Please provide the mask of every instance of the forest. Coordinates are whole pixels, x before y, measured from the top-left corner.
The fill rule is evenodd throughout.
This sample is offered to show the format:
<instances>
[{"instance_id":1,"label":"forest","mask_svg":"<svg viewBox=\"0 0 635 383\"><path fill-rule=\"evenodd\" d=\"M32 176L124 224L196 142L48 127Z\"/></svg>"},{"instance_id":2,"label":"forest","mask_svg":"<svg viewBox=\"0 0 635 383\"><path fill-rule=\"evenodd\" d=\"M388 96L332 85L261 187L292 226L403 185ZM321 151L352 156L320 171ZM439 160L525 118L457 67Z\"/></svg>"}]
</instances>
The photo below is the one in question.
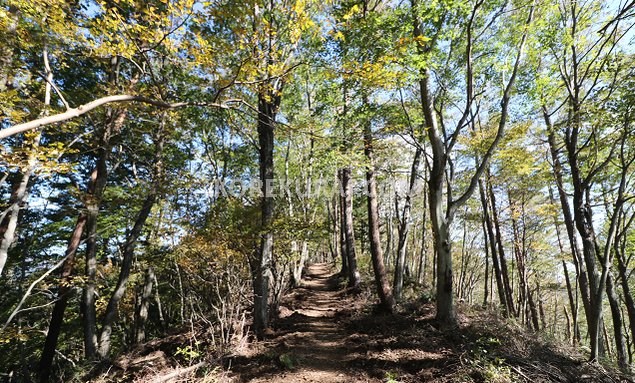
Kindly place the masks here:
<instances>
[{"instance_id":1,"label":"forest","mask_svg":"<svg viewBox=\"0 0 635 383\"><path fill-rule=\"evenodd\" d=\"M327 381L366 382L448 381L464 382L631 381L635 343L635 90L635 0L0 0L0 382L152 381ZM371 368L367 357L351 363L352 349L326 349L325 343L357 344L361 351L390 340L379 328L404 343L429 344L429 354L445 352L454 363L415 359L403 347L391 363ZM542 368L531 354L521 363L503 350L507 341L568 350L566 358ZM264 351L251 361L274 364L292 375L259 375L238 351L266 346L274 342L293 351ZM134 369L132 360L150 351L162 353L161 363ZM493 334L468 335L478 318ZM567 379L565 359L587 372ZM302 343L314 341L313 350L299 351ZM285 329L307 339L285 338ZM336 328L331 336L317 325Z\"/></svg>"}]
</instances>

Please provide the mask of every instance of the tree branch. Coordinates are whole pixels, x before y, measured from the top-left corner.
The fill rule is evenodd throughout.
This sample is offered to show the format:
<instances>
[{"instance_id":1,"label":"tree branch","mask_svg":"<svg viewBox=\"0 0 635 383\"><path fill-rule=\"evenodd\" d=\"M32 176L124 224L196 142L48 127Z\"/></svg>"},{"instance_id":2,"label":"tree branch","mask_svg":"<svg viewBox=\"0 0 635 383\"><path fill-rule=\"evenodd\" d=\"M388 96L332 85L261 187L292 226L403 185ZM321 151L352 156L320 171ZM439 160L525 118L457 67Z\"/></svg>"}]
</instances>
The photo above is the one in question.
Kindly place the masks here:
<instances>
[{"instance_id":1,"label":"tree branch","mask_svg":"<svg viewBox=\"0 0 635 383\"><path fill-rule=\"evenodd\" d=\"M479 179L483 173L496 147L502 138L504 133L508 112L508 107L511 95L512 88L513 88L527 38L529 26L532 21L535 7L535 3L531 7L529 13L514 65L512 73L506 85L501 102L501 115L496 135L494 140L488 148L480 164L471 179L468 187L464 193L456 200L451 200L448 204L448 211L464 204L470 198L476 187Z\"/></svg>"},{"instance_id":2,"label":"tree branch","mask_svg":"<svg viewBox=\"0 0 635 383\"><path fill-rule=\"evenodd\" d=\"M16 134L32 130L55 123L62 122L78 117L96 108L110 103L127 102L135 102L152 105L158 107L168 109L172 109L191 106L208 107L214 107L228 110L230 106L224 103L202 102L185 102L169 103L140 96L128 95L114 95L100 98L78 107L69 109L65 112L40 118L0 130L0 140ZM238 102L241 100L229 100L225 102Z\"/></svg>"}]
</instances>

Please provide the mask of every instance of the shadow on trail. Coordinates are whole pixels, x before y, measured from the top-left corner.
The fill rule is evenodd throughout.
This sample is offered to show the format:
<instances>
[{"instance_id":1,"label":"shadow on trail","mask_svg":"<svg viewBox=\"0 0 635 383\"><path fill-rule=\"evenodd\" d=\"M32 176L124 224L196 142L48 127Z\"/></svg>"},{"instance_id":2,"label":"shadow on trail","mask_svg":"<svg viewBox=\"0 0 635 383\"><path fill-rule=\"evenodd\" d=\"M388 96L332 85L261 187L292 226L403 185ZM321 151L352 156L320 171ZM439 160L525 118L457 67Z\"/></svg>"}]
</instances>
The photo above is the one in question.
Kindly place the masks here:
<instances>
[{"instance_id":1,"label":"shadow on trail","mask_svg":"<svg viewBox=\"0 0 635 383\"><path fill-rule=\"evenodd\" d=\"M428 377L434 370L448 368L448 352L437 342L421 338L421 327L430 327L425 319L420 322L397 315L378 315L371 313L362 314L364 304L340 289L340 281L327 264L314 264L309 267L301 286L288 294L281 303L280 317L274 325L274 336L262 343L263 349L252 354L235 356L232 361L233 370L241 382L384 382L389 375L403 373L421 376L422 369Z\"/></svg>"}]
</instances>

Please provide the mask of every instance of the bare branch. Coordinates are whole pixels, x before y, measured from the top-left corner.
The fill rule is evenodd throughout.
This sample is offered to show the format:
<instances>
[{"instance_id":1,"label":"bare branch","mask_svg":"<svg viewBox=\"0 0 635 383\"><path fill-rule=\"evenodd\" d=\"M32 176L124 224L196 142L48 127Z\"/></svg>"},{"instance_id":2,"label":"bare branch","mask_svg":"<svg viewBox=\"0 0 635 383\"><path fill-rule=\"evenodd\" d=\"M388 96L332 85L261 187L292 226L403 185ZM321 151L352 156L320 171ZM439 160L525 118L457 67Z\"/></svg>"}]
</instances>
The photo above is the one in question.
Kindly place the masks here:
<instances>
[{"instance_id":1,"label":"bare branch","mask_svg":"<svg viewBox=\"0 0 635 383\"><path fill-rule=\"evenodd\" d=\"M127 95L114 95L100 98L78 107L69 109L65 112L41 118L0 130L0 140L16 134L32 130L55 123L67 121L80 116L96 108L110 103L127 102L135 102L152 105L160 108L171 109L193 106L206 107L213 107L223 109L230 109L229 105L225 103L193 102L184 102L170 103L152 99L141 96ZM228 103L241 101L239 100L227 100Z\"/></svg>"}]
</instances>

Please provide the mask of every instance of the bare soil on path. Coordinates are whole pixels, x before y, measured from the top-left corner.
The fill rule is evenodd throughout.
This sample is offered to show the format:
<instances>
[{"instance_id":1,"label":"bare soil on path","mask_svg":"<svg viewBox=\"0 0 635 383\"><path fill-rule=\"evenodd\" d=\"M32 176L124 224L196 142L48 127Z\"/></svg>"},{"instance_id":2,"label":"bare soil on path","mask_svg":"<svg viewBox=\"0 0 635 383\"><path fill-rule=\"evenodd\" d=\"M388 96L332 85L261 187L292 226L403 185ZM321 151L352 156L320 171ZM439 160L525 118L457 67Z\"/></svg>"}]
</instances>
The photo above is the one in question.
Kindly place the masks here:
<instances>
[{"instance_id":1,"label":"bare soil on path","mask_svg":"<svg viewBox=\"0 0 635 383\"><path fill-rule=\"evenodd\" d=\"M448 347L446 339L428 323L432 316L426 315L417 321L397 315L375 314L362 297L353 295L340 288L340 281L328 264L314 264L309 266L301 287L294 289L284 298L280 310L280 317L274 325L274 333L257 347L233 358L231 368L233 379L242 382L385 382L391 379L399 381L430 381L443 369L457 361L454 352ZM426 337L423 343L420 335L422 328L437 335Z\"/></svg>"}]
</instances>

